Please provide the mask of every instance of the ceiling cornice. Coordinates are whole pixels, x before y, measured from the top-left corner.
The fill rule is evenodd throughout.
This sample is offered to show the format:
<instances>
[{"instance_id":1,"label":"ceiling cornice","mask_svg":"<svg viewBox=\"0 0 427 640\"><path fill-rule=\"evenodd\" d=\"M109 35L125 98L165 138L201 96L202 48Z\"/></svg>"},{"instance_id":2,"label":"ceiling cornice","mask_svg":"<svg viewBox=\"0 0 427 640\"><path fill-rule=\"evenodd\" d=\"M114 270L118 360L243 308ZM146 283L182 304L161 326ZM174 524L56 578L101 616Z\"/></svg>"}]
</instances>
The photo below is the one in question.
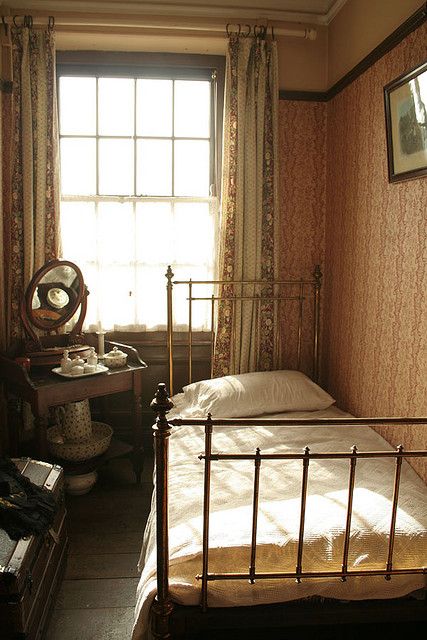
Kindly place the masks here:
<instances>
[{"instance_id":1,"label":"ceiling cornice","mask_svg":"<svg viewBox=\"0 0 427 640\"><path fill-rule=\"evenodd\" d=\"M62 2L46 0L0 0L1 7L11 15L16 11L20 11L56 14L74 13L98 15L119 14L123 16L167 16L221 19L225 20L236 19L240 22L244 20L261 20L273 22L296 22L323 25L328 25L347 0L337 0L326 14L288 10L268 9L262 6L262 0L259 7L244 7L236 5L221 5L175 4L164 2L123 2L111 0L106 0L102 3L91 0L79 1L62 0Z\"/></svg>"}]
</instances>

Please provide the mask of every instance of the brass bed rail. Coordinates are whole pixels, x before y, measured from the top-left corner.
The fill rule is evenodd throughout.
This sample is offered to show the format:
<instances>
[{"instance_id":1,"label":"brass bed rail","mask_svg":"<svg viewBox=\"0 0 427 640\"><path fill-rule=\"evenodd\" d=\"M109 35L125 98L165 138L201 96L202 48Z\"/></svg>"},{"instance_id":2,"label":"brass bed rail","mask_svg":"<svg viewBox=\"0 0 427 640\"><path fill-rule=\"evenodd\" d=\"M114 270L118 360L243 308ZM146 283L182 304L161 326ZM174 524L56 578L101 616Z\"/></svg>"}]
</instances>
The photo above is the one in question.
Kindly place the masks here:
<instances>
[{"instance_id":1,"label":"brass bed rail","mask_svg":"<svg viewBox=\"0 0 427 640\"><path fill-rule=\"evenodd\" d=\"M174 395L174 287L184 285L187 289L186 299L188 303L188 338L187 342L188 356L188 371L187 382L191 384L193 376L193 354L194 338L193 317L194 303L201 302L210 303L211 374L212 378L215 338L215 315L220 301L228 302L232 305L247 302L256 302L257 314L259 320L261 303L265 301L272 303L278 312L282 311L282 303L292 301L297 303L295 307L296 321L296 366L290 367L301 370L303 338L303 330L305 318L305 303L310 303L313 316L312 334L310 338L311 362L311 375L316 382L319 378L320 298L322 275L319 265L316 265L311 279L289 279L273 281L259 280L173 280L174 274L169 265L166 272L167 284L167 343L169 378L169 394ZM210 296L196 295L195 290L200 286L210 285L218 291ZM252 295L234 294L234 287L252 286L256 292ZM263 292L266 287L271 291L266 296Z\"/></svg>"},{"instance_id":2,"label":"brass bed rail","mask_svg":"<svg viewBox=\"0 0 427 640\"><path fill-rule=\"evenodd\" d=\"M427 574L427 567L421 566L398 569L393 567L393 558L402 463L404 458L427 457L427 450L405 451L400 444L396 450L378 451L358 451L355 445L349 452L313 453L307 446L302 453L262 453L258 448L252 453L212 453L212 434L215 427L304 425L316 428L332 425L371 427L375 425L409 425L422 424L427 426L427 417L398 418L323 418L315 420L299 419L212 419L210 415L205 419L175 419L168 422L166 415L172 406L164 384L159 384L156 396L151 405L157 414L156 424L154 429L156 450L157 560L158 593L154 604L153 633L155 638L168 638L168 619L173 608L168 591L169 555L167 535L168 527L168 440L173 427L186 425L204 427L205 435L204 453L198 457L204 461L204 490L202 546L202 573L195 577L201 581L201 609L207 611L208 585L210 581L243 580L253 583L257 580L292 579L299 583L302 579L325 578L338 578L344 581L352 577L382 576L388 581L394 576L412 574ZM209 573L209 525L212 464L224 460L254 460L251 544L250 551L250 565L247 572ZM261 464L265 460L302 460L300 519L298 542L295 563L295 571L281 572L257 572L256 566L259 489ZM303 571L304 531L309 467L311 460L341 459L349 461L347 508L341 569L332 571ZM353 499L357 461L368 458L395 458L396 462L390 520L387 559L383 568L348 570Z\"/></svg>"}]
</instances>

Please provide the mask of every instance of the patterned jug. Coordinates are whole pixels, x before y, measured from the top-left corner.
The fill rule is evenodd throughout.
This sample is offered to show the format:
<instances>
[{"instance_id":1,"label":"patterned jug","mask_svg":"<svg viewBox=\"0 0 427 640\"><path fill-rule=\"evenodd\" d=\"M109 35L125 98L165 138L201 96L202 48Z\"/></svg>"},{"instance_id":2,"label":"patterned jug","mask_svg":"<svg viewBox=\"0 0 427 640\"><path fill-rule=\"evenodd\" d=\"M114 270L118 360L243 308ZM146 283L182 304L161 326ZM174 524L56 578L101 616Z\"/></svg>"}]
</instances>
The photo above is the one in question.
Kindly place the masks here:
<instances>
[{"instance_id":1,"label":"patterned jug","mask_svg":"<svg viewBox=\"0 0 427 640\"><path fill-rule=\"evenodd\" d=\"M63 406L56 407L55 412L56 420L59 426L63 436L66 441L77 442L82 442L90 439L92 432L92 424L89 401L85 400L66 404Z\"/></svg>"}]
</instances>

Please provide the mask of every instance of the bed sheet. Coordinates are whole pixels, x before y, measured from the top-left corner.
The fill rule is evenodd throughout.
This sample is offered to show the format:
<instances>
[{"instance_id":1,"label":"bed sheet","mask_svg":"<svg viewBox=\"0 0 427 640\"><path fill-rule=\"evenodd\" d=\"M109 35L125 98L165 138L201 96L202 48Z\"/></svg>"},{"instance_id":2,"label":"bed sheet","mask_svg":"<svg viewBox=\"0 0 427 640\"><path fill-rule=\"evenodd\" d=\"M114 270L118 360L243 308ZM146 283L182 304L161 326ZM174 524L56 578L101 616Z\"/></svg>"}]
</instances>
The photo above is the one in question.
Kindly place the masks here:
<instances>
[{"instance_id":1,"label":"bed sheet","mask_svg":"<svg viewBox=\"0 0 427 640\"><path fill-rule=\"evenodd\" d=\"M200 583L194 578L201 570L203 475L204 465L197 457L203 450L203 427L174 427L170 439L169 511L170 527L170 591L172 599L179 604L196 605L200 600ZM247 571L250 561L253 478L254 461L212 462L212 474L209 571ZM299 527L301 478L302 461L263 461L261 467L258 526L257 571L295 571ZM350 578L344 583L337 579L303 579L299 585L292 579L259 581L252 585L245 581L210 582L208 590L208 606L239 606L283 602L315 595L346 600L399 597L426 587L426 577L421 575L395 576L388 582L382 577ZM346 518L349 461L313 460L310 464L304 542L303 570L340 570ZM359 460L357 466L348 567L364 569L384 568L387 555L395 464L392 458ZM355 443L360 451L375 451L391 449L390 445L371 428L340 425L314 428L309 426L214 428L212 451L254 452L257 446L263 452L301 452L306 445L313 452L349 451ZM427 487L408 464L403 462L394 552L394 568L427 565ZM151 604L156 591L155 515L153 507L147 523L140 561L141 576L138 588L133 640L145 637ZM347 417L351 416L333 406L323 411L277 414L268 418L296 418ZM177 407L171 417L179 414L179 397Z\"/></svg>"}]
</instances>

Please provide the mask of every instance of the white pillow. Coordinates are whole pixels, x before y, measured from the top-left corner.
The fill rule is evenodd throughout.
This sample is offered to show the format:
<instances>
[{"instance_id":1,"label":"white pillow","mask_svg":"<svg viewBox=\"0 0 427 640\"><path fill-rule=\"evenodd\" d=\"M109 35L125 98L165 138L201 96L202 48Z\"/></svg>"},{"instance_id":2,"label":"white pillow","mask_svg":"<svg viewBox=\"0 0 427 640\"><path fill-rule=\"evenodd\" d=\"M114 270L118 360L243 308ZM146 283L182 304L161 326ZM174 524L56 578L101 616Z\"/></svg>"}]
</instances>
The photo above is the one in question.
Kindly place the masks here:
<instances>
[{"instance_id":1,"label":"white pillow","mask_svg":"<svg viewBox=\"0 0 427 640\"><path fill-rule=\"evenodd\" d=\"M225 417L248 417L268 413L295 411L312 411L325 409L334 403L334 399L303 373L298 371L290 370L247 373L195 382L183 388L186 413L201 415L211 413L214 418Z\"/></svg>"}]
</instances>

